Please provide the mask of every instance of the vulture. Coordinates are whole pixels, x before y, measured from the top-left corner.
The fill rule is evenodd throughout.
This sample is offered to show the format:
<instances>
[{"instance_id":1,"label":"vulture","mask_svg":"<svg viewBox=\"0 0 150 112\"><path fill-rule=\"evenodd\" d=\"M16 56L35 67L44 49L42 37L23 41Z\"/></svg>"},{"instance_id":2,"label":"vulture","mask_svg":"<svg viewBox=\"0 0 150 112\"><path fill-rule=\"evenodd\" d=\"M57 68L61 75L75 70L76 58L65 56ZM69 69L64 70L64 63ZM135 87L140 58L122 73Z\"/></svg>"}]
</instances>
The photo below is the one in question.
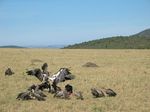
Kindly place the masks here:
<instances>
[{"instance_id":1,"label":"vulture","mask_svg":"<svg viewBox=\"0 0 150 112\"><path fill-rule=\"evenodd\" d=\"M43 94L41 90L36 90L32 89L31 91L27 91L25 92L19 93L16 99L21 100L28 100L37 99L39 101L45 101L45 98L43 97L47 97L44 93Z\"/></svg>"},{"instance_id":2,"label":"vulture","mask_svg":"<svg viewBox=\"0 0 150 112\"><path fill-rule=\"evenodd\" d=\"M31 100L32 99L31 92L29 91L25 92L23 92L19 93L16 99L21 100Z\"/></svg>"},{"instance_id":3,"label":"vulture","mask_svg":"<svg viewBox=\"0 0 150 112\"><path fill-rule=\"evenodd\" d=\"M115 92L111 89L106 89L104 90L107 95L107 96L112 97L117 95L116 92Z\"/></svg>"},{"instance_id":4,"label":"vulture","mask_svg":"<svg viewBox=\"0 0 150 112\"><path fill-rule=\"evenodd\" d=\"M106 97L104 96L108 97L112 97L117 95L112 89L108 89L102 88L99 89L91 88L91 92L93 96L97 98L98 97Z\"/></svg>"},{"instance_id":5,"label":"vulture","mask_svg":"<svg viewBox=\"0 0 150 112\"><path fill-rule=\"evenodd\" d=\"M69 69L67 68L61 68L56 74L52 75L52 77L49 76L49 72L47 72L47 67L48 67L47 63L44 63L41 68L42 68L43 72L42 73L41 69L37 68L35 69L29 70L28 69L26 73L29 75L32 75L36 77L42 82L43 80L43 82L47 81L45 82L51 81L52 83L52 85L55 91L56 91L56 87L58 83L63 82L66 80L71 80L75 78L74 75L71 74Z\"/></svg>"},{"instance_id":6,"label":"vulture","mask_svg":"<svg viewBox=\"0 0 150 112\"><path fill-rule=\"evenodd\" d=\"M7 74L9 76L15 73L10 69L12 68L7 68L9 69L6 69L5 73L5 77Z\"/></svg>"},{"instance_id":7,"label":"vulture","mask_svg":"<svg viewBox=\"0 0 150 112\"><path fill-rule=\"evenodd\" d=\"M65 90L61 91L57 91L54 95L54 97L64 99L69 99L70 95L72 94L73 88L71 85L67 84L65 87Z\"/></svg>"},{"instance_id":8,"label":"vulture","mask_svg":"<svg viewBox=\"0 0 150 112\"><path fill-rule=\"evenodd\" d=\"M49 80L49 72L47 70L48 69L48 64L47 63L45 63L41 66L41 69L39 68L28 70L26 72L28 75L31 75L37 77L42 82L42 81L48 81ZM41 69L42 69L42 70Z\"/></svg>"}]
</instances>

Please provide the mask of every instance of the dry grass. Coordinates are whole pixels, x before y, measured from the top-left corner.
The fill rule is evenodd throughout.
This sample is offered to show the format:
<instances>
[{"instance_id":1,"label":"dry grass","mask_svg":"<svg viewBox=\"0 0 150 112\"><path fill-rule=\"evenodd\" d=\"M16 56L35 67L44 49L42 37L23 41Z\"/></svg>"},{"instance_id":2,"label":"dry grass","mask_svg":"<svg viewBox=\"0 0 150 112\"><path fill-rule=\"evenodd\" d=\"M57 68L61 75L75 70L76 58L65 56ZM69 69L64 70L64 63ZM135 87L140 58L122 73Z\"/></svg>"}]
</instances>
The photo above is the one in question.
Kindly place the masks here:
<instances>
[{"instance_id":1,"label":"dry grass","mask_svg":"<svg viewBox=\"0 0 150 112\"><path fill-rule=\"evenodd\" d=\"M0 108L0 112L150 112L150 77L150 50L75 50L59 49L55 50L49 49L0 49ZM82 90L85 98L83 101L73 98L70 100L66 100L54 99L51 94L46 93L48 96L45 102L31 101L19 101L15 99L18 93L24 91L28 87L34 83L36 84L41 83L34 77L28 76L24 73L26 68L33 68L40 67L44 62L48 62L50 72L55 73L59 68L64 67L71 67L71 72L77 76L75 80L65 82L60 84L61 87L68 83L73 85L75 90ZM104 98L94 99L90 92L90 88L94 86L95 87L102 87L111 88L119 94L115 97L111 98ZM86 68L81 66L87 62L94 62L100 66L97 68ZM9 77L4 75L4 72L7 67L11 67L15 72L15 74ZM32 60L41 60L33 64Z\"/></svg>"}]
</instances>

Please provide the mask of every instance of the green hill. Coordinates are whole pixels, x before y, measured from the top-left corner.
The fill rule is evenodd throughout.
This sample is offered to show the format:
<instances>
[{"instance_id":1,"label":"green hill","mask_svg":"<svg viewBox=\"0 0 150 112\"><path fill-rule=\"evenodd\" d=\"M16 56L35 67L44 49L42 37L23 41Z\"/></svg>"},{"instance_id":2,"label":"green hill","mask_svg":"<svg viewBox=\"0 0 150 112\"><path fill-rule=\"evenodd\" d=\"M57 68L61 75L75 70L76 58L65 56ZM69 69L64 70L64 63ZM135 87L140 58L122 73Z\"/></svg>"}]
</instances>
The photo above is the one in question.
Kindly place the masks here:
<instances>
[{"instance_id":1,"label":"green hill","mask_svg":"<svg viewBox=\"0 0 150 112\"><path fill-rule=\"evenodd\" d=\"M106 38L94 40L90 41L77 44L66 46L68 47L64 47L64 48L69 49L150 49L150 29L146 29L148 30L145 30L141 32L134 35L128 36L119 36Z\"/></svg>"}]
</instances>

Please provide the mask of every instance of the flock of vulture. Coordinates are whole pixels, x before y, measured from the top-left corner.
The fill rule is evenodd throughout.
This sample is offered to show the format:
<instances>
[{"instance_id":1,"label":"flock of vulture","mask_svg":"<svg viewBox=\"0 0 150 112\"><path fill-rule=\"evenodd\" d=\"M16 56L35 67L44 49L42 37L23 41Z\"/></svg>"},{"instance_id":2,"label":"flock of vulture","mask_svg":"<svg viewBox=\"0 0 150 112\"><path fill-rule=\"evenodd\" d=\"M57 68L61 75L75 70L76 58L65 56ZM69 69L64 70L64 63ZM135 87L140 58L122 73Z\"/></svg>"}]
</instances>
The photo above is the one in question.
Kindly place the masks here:
<instances>
[{"instance_id":1,"label":"flock of vulture","mask_svg":"<svg viewBox=\"0 0 150 112\"><path fill-rule=\"evenodd\" d=\"M21 100L32 100L45 101L47 96L44 94L44 90L46 90L53 95L54 98L66 99L70 99L71 96L75 96L76 98L77 99L84 100L83 93L80 91L76 91L78 92L73 91L73 86L69 84L65 85L65 89L63 91L58 85L59 83L67 80L71 80L75 79L75 76L71 74L70 70L67 68L60 68L60 69L56 74L50 75L50 73L48 71L48 64L46 63L44 63L41 68L42 69L38 68L29 70L26 71L27 75L34 76L40 80L41 82L41 84L37 84L37 85L34 84L27 88L25 92L23 92L19 93L16 99ZM92 88L91 88L91 94L96 98L100 97L104 97L108 96L109 97L118 95L111 89L101 88L100 89ZM5 72L5 75L9 75L7 76L14 74L14 72L10 69L12 68L8 68Z\"/></svg>"}]
</instances>

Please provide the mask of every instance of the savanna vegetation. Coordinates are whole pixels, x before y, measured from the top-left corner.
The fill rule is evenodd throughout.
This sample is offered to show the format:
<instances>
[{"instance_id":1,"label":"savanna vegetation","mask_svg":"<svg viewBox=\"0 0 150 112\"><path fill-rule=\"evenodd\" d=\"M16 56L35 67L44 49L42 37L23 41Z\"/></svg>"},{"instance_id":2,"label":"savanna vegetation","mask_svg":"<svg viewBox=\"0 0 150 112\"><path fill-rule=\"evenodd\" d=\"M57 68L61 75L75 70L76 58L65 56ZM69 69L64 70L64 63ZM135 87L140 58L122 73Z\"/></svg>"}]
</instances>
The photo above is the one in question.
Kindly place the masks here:
<instances>
[{"instance_id":1,"label":"savanna vegetation","mask_svg":"<svg viewBox=\"0 0 150 112\"><path fill-rule=\"evenodd\" d=\"M150 100L149 102L150 97L149 92L150 94L150 50L103 50L105 49L97 50L85 50L78 49L74 50L64 49L6 49L2 48L0 51L0 112L149 112L150 110ZM18 93L23 91L33 84L37 84L42 83L36 78L31 76L27 76L25 72L27 68L33 68L40 67L45 62L47 62L49 66L48 70L52 73L56 72L62 67L71 67L71 72L77 77L73 80L64 82L59 84L60 87L64 88L65 84L71 84L76 91L83 91L84 100L77 100L72 96L70 100L66 100L53 98L53 95L45 91L44 93L47 95L46 101L39 101L35 100L27 101L19 101L15 99ZM116 97L93 98L90 92L90 87L94 87L98 88L101 87L111 88L117 93ZM4 73L8 66L16 73L11 76L5 76ZM88 62L96 63L99 67L83 67L81 66Z\"/></svg>"}]
</instances>

